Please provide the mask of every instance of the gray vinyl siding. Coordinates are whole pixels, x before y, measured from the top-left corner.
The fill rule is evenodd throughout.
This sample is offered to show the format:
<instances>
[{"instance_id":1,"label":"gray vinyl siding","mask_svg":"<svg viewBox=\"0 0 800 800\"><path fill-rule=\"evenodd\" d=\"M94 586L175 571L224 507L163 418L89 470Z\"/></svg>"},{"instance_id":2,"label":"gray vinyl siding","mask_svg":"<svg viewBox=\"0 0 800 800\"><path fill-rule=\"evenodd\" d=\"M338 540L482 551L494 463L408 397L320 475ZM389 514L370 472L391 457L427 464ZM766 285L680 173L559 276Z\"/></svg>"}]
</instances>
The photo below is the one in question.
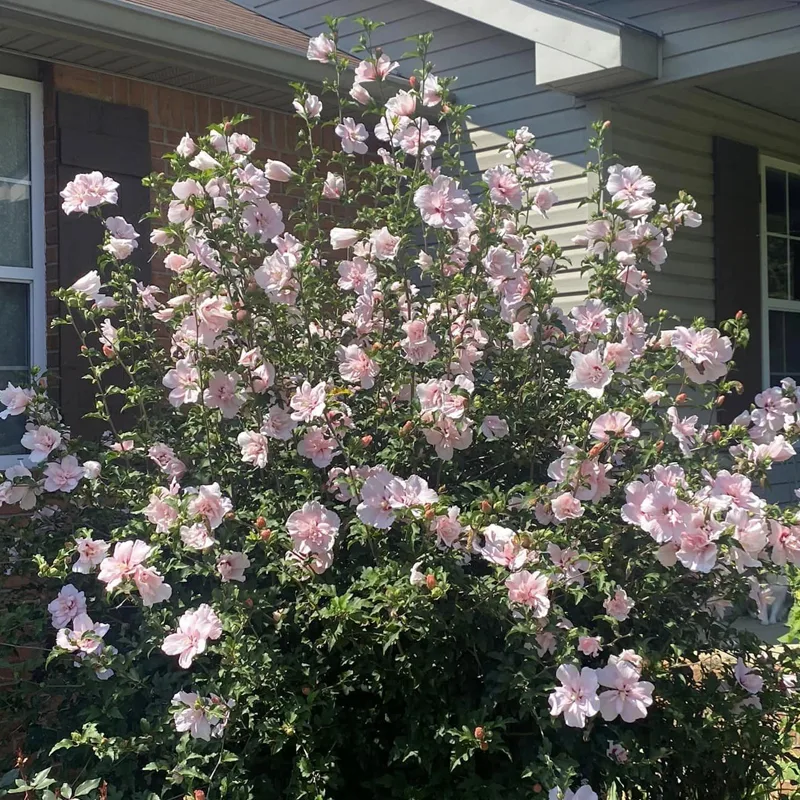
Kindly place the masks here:
<instances>
[{"instance_id":1,"label":"gray vinyl siding","mask_svg":"<svg viewBox=\"0 0 800 800\"><path fill-rule=\"evenodd\" d=\"M699 315L714 321L714 280L713 137L717 135L757 146L763 154L800 164L800 124L722 97L706 90L683 86L633 93L612 102L612 134L611 145L624 164L637 163L658 183L657 195L659 200L669 199L683 188L696 198L705 223L699 229L682 231L668 247L670 255L661 273L652 273L653 296L649 302L651 308L666 308L687 320Z\"/></svg>"},{"instance_id":2,"label":"gray vinyl siding","mask_svg":"<svg viewBox=\"0 0 800 800\"><path fill-rule=\"evenodd\" d=\"M556 162L553 186L560 200L540 227L567 249L568 255L576 255L570 239L584 228L587 209L579 207L579 201L587 194L587 181L582 175L586 160L586 144L593 115L582 102L569 95L535 86L534 45L530 42L433 6L421 0L267 0L235 0L240 3L284 24L313 35L324 29L323 17L327 15L349 17L363 16L386 23L377 33L375 39L394 58L401 61L400 71L407 76L413 67L400 58L410 45L405 39L422 31L433 31L434 39L430 58L437 74L457 76L455 88L459 102L476 106L471 113L471 149L464 160L475 177L489 167L506 162L499 149L505 142L505 131L527 125L537 137L537 145L552 154ZM584 293L585 282L574 268L559 277L562 303L569 307ZM345 22L341 46L346 50L357 43L353 25Z\"/></svg>"},{"instance_id":3,"label":"gray vinyl siding","mask_svg":"<svg viewBox=\"0 0 800 800\"><path fill-rule=\"evenodd\" d=\"M663 51L662 75L664 80L676 81L795 52L800 31L800 6L793 0L572 0L577 4L598 13L635 25L663 36Z\"/></svg>"}]
</instances>

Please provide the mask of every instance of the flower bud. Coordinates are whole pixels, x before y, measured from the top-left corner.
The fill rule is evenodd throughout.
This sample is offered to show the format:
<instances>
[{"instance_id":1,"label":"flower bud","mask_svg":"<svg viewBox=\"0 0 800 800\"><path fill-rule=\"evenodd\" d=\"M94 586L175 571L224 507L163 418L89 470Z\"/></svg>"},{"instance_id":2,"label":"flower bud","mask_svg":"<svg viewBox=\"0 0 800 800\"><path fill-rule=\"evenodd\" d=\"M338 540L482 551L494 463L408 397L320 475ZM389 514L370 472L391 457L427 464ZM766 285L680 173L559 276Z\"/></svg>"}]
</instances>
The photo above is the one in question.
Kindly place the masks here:
<instances>
[{"instance_id":1,"label":"flower bud","mask_svg":"<svg viewBox=\"0 0 800 800\"><path fill-rule=\"evenodd\" d=\"M102 350L103 354L108 358L112 358L114 355L114 350L108 345L103 345Z\"/></svg>"},{"instance_id":2,"label":"flower bud","mask_svg":"<svg viewBox=\"0 0 800 800\"><path fill-rule=\"evenodd\" d=\"M676 406L684 403L688 400L688 396L685 392L681 392L676 396L675 400Z\"/></svg>"},{"instance_id":3,"label":"flower bud","mask_svg":"<svg viewBox=\"0 0 800 800\"><path fill-rule=\"evenodd\" d=\"M601 130L606 131L604 130L608 130L611 126L611 121L609 120L605 120L602 125Z\"/></svg>"},{"instance_id":4,"label":"flower bud","mask_svg":"<svg viewBox=\"0 0 800 800\"><path fill-rule=\"evenodd\" d=\"M482 500L480 504L480 510L484 513L489 513L492 509L492 504L487 500Z\"/></svg>"},{"instance_id":5,"label":"flower bud","mask_svg":"<svg viewBox=\"0 0 800 800\"><path fill-rule=\"evenodd\" d=\"M409 84L411 88L415 88L417 86L418 80L416 76L413 75L409 77Z\"/></svg>"},{"instance_id":6,"label":"flower bud","mask_svg":"<svg viewBox=\"0 0 800 800\"><path fill-rule=\"evenodd\" d=\"M269 540L272 534L271 530L268 527L259 531L259 536L261 540L265 542Z\"/></svg>"},{"instance_id":7,"label":"flower bud","mask_svg":"<svg viewBox=\"0 0 800 800\"><path fill-rule=\"evenodd\" d=\"M660 440L656 442L655 448L658 453L662 452L663 449L665 444L663 440Z\"/></svg>"},{"instance_id":8,"label":"flower bud","mask_svg":"<svg viewBox=\"0 0 800 800\"><path fill-rule=\"evenodd\" d=\"M741 309L736 312L735 317L737 321L742 319L744 315L744 313Z\"/></svg>"},{"instance_id":9,"label":"flower bud","mask_svg":"<svg viewBox=\"0 0 800 800\"><path fill-rule=\"evenodd\" d=\"M88 347L87 349L86 345L81 345L80 350L81 353L84 353L88 351Z\"/></svg>"},{"instance_id":10,"label":"flower bud","mask_svg":"<svg viewBox=\"0 0 800 800\"><path fill-rule=\"evenodd\" d=\"M718 429L714 430L711 436L712 440L716 443L717 443L721 440L722 436L722 432Z\"/></svg>"},{"instance_id":11,"label":"flower bud","mask_svg":"<svg viewBox=\"0 0 800 800\"><path fill-rule=\"evenodd\" d=\"M258 516L255 522L256 528L261 529L266 528L267 524L266 519L262 516Z\"/></svg>"},{"instance_id":12,"label":"flower bud","mask_svg":"<svg viewBox=\"0 0 800 800\"><path fill-rule=\"evenodd\" d=\"M193 793L194 800L205 800L206 794L204 790L200 789L195 789Z\"/></svg>"},{"instance_id":13,"label":"flower bud","mask_svg":"<svg viewBox=\"0 0 800 800\"><path fill-rule=\"evenodd\" d=\"M383 347L382 343L378 342L374 342L371 348L372 352L378 352L383 349Z\"/></svg>"},{"instance_id":14,"label":"flower bud","mask_svg":"<svg viewBox=\"0 0 800 800\"><path fill-rule=\"evenodd\" d=\"M437 584L435 576L431 574L426 574L425 581L426 585L429 590L433 590Z\"/></svg>"},{"instance_id":15,"label":"flower bud","mask_svg":"<svg viewBox=\"0 0 800 800\"><path fill-rule=\"evenodd\" d=\"M364 435L361 439L361 444L365 447L369 447L373 441L373 437L370 435Z\"/></svg>"},{"instance_id":16,"label":"flower bud","mask_svg":"<svg viewBox=\"0 0 800 800\"><path fill-rule=\"evenodd\" d=\"M409 419L402 427L400 432L402 436L408 435L412 431L413 427L413 422Z\"/></svg>"},{"instance_id":17,"label":"flower bud","mask_svg":"<svg viewBox=\"0 0 800 800\"><path fill-rule=\"evenodd\" d=\"M429 521L433 520L436 516L435 511L430 505L426 505L424 513L424 518Z\"/></svg>"},{"instance_id":18,"label":"flower bud","mask_svg":"<svg viewBox=\"0 0 800 800\"><path fill-rule=\"evenodd\" d=\"M484 729L479 726L474 729L474 737L479 740L483 740L484 736Z\"/></svg>"},{"instance_id":19,"label":"flower bud","mask_svg":"<svg viewBox=\"0 0 800 800\"><path fill-rule=\"evenodd\" d=\"M538 794L542 792L542 785L539 783L535 783L532 788L532 791L536 794Z\"/></svg>"},{"instance_id":20,"label":"flower bud","mask_svg":"<svg viewBox=\"0 0 800 800\"><path fill-rule=\"evenodd\" d=\"M251 597L244 600L245 604L248 608L252 608L254 604L254 602Z\"/></svg>"},{"instance_id":21,"label":"flower bud","mask_svg":"<svg viewBox=\"0 0 800 800\"><path fill-rule=\"evenodd\" d=\"M591 448L588 454L590 458L595 458L600 455L605 448L606 444L605 442L598 442Z\"/></svg>"},{"instance_id":22,"label":"flower bud","mask_svg":"<svg viewBox=\"0 0 800 800\"><path fill-rule=\"evenodd\" d=\"M719 395L715 400L715 406L717 407L721 407L724 403L726 398L725 395Z\"/></svg>"},{"instance_id":23,"label":"flower bud","mask_svg":"<svg viewBox=\"0 0 800 800\"><path fill-rule=\"evenodd\" d=\"M311 688L307 686L304 686L301 691L303 695L307 697L309 696L311 692Z\"/></svg>"},{"instance_id":24,"label":"flower bud","mask_svg":"<svg viewBox=\"0 0 800 800\"><path fill-rule=\"evenodd\" d=\"M442 114L446 114L450 113L451 109L449 105L447 104L443 104L442 107Z\"/></svg>"}]
</instances>

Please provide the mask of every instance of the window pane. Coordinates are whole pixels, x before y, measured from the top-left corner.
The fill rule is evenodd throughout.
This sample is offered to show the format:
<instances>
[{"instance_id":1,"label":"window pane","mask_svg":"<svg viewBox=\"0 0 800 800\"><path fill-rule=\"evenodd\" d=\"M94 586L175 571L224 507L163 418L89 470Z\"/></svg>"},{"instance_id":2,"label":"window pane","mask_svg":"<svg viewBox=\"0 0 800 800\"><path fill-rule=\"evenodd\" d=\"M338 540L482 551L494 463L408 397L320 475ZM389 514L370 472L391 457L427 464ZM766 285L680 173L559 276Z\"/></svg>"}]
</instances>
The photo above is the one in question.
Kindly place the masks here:
<instances>
[{"instance_id":1,"label":"window pane","mask_svg":"<svg viewBox=\"0 0 800 800\"><path fill-rule=\"evenodd\" d=\"M792 240L789 240L790 270L790 299L796 300L800 300L800 240Z\"/></svg>"},{"instance_id":2,"label":"window pane","mask_svg":"<svg viewBox=\"0 0 800 800\"><path fill-rule=\"evenodd\" d=\"M770 371L772 374L785 373L784 329L783 312L773 311L769 311L769 349ZM781 374L778 381L785 375ZM771 385L775 385L774 381Z\"/></svg>"},{"instance_id":3,"label":"window pane","mask_svg":"<svg viewBox=\"0 0 800 800\"><path fill-rule=\"evenodd\" d=\"M767 241L768 293L769 297L780 299L789 299L789 288L787 254L787 240L783 238L768 236Z\"/></svg>"},{"instance_id":4,"label":"window pane","mask_svg":"<svg viewBox=\"0 0 800 800\"><path fill-rule=\"evenodd\" d=\"M783 171L767 168L766 173L767 230L776 233L786 233L786 175Z\"/></svg>"},{"instance_id":5,"label":"window pane","mask_svg":"<svg viewBox=\"0 0 800 800\"><path fill-rule=\"evenodd\" d=\"M28 452L20 445L20 440L24 432L26 420L25 414L10 416L4 420L0 420L0 455L14 455ZM5 388L10 381L18 386L29 382L29 374L25 372L16 372L4 370L0 370L0 388Z\"/></svg>"},{"instance_id":6,"label":"window pane","mask_svg":"<svg viewBox=\"0 0 800 800\"><path fill-rule=\"evenodd\" d=\"M783 377L791 377L800 382L800 313L793 312L769 311L769 325L770 381L771 385L776 385Z\"/></svg>"},{"instance_id":7,"label":"window pane","mask_svg":"<svg viewBox=\"0 0 800 800\"><path fill-rule=\"evenodd\" d=\"M788 173L789 207L789 227L791 235L800 236L800 175L792 173Z\"/></svg>"},{"instance_id":8,"label":"window pane","mask_svg":"<svg viewBox=\"0 0 800 800\"><path fill-rule=\"evenodd\" d=\"M0 180L0 266L31 267L30 186L11 183Z\"/></svg>"},{"instance_id":9,"label":"window pane","mask_svg":"<svg viewBox=\"0 0 800 800\"><path fill-rule=\"evenodd\" d=\"M788 374L792 377L796 377L800 372L800 313L786 312L784 322L784 346L786 362L785 367Z\"/></svg>"},{"instance_id":10,"label":"window pane","mask_svg":"<svg viewBox=\"0 0 800 800\"><path fill-rule=\"evenodd\" d=\"M22 283L0 282L0 369L28 370L30 363L29 357L30 353L29 284Z\"/></svg>"},{"instance_id":11,"label":"window pane","mask_svg":"<svg viewBox=\"0 0 800 800\"><path fill-rule=\"evenodd\" d=\"M10 178L20 180L30 180L29 156L30 142L29 122L30 118L29 105L29 95L25 93L6 89L0 89L0 178Z\"/></svg>"},{"instance_id":12,"label":"window pane","mask_svg":"<svg viewBox=\"0 0 800 800\"><path fill-rule=\"evenodd\" d=\"M29 291L31 285L22 283L0 282L0 388L4 388L9 381L16 385L25 384L29 381L30 349ZM25 415L0 420L0 455L16 454L21 452L20 439L24 431Z\"/></svg>"}]
</instances>

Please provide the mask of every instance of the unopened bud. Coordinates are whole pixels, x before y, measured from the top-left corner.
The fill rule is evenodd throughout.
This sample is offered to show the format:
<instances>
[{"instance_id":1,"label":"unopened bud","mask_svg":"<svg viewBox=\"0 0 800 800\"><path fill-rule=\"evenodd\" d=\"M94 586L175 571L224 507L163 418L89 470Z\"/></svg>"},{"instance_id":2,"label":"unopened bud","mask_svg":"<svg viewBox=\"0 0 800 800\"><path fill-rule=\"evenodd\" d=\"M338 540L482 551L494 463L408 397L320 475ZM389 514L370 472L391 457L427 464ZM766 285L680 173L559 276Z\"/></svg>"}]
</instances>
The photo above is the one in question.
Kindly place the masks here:
<instances>
[{"instance_id":1,"label":"unopened bud","mask_svg":"<svg viewBox=\"0 0 800 800\"><path fill-rule=\"evenodd\" d=\"M611 121L609 120L605 120L602 125L601 130L606 131L604 130L608 130L611 126Z\"/></svg>"},{"instance_id":2,"label":"unopened bud","mask_svg":"<svg viewBox=\"0 0 800 800\"><path fill-rule=\"evenodd\" d=\"M84 353L88 351L88 347L87 349L86 345L81 345L80 350L81 353Z\"/></svg>"},{"instance_id":3,"label":"unopened bud","mask_svg":"<svg viewBox=\"0 0 800 800\"><path fill-rule=\"evenodd\" d=\"M655 448L658 453L662 452L664 445L665 444L663 440L658 440L655 445Z\"/></svg>"},{"instance_id":4,"label":"unopened bud","mask_svg":"<svg viewBox=\"0 0 800 800\"><path fill-rule=\"evenodd\" d=\"M254 601L250 598L246 598L244 602L245 602L245 604L248 608L252 608L254 604Z\"/></svg>"},{"instance_id":5,"label":"unopened bud","mask_svg":"<svg viewBox=\"0 0 800 800\"><path fill-rule=\"evenodd\" d=\"M383 345L379 342L374 342L371 348L372 352L377 352L383 349Z\"/></svg>"},{"instance_id":6,"label":"unopened bud","mask_svg":"<svg viewBox=\"0 0 800 800\"><path fill-rule=\"evenodd\" d=\"M361 437L361 444L365 447L369 447L373 441L373 437L370 435L365 435Z\"/></svg>"},{"instance_id":7,"label":"unopened bud","mask_svg":"<svg viewBox=\"0 0 800 800\"><path fill-rule=\"evenodd\" d=\"M605 448L606 444L605 442L598 442L591 448L588 454L590 458L595 458L600 455Z\"/></svg>"},{"instance_id":8,"label":"unopened bud","mask_svg":"<svg viewBox=\"0 0 800 800\"><path fill-rule=\"evenodd\" d=\"M309 696L311 692L311 688L307 686L304 686L301 691L303 695L307 697Z\"/></svg>"},{"instance_id":9,"label":"unopened bud","mask_svg":"<svg viewBox=\"0 0 800 800\"><path fill-rule=\"evenodd\" d=\"M277 624L281 621L283 615L281 611L277 610L273 612L272 617L273 621Z\"/></svg>"},{"instance_id":10,"label":"unopened bud","mask_svg":"<svg viewBox=\"0 0 800 800\"><path fill-rule=\"evenodd\" d=\"M474 737L479 740L483 740L484 736L484 729L479 726L474 729Z\"/></svg>"},{"instance_id":11,"label":"unopened bud","mask_svg":"<svg viewBox=\"0 0 800 800\"><path fill-rule=\"evenodd\" d=\"M114 352L113 348L108 345L103 345L102 351L107 358L111 358L114 356Z\"/></svg>"},{"instance_id":12,"label":"unopened bud","mask_svg":"<svg viewBox=\"0 0 800 800\"><path fill-rule=\"evenodd\" d=\"M449 105L447 104L443 104L442 106L442 110L443 114L447 114L450 113L451 109Z\"/></svg>"},{"instance_id":13,"label":"unopened bud","mask_svg":"<svg viewBox=\"0 0 800 800\"><path fill-rule=\"evenodd\" d=\"M255 522L256 528L261 529L266 528L267 524L266 519L262 516L258 516Z\"/></svg>"},{"instance_id":14,"label":"unopened bud","mask_svg":"<svg viewBox=\"0 0 800 800\"><path fill-rule=\"evenodd\" d=\"M433 590L436 586L437 582L435 576L431 574L427 574L425 578L426 585L429 590Z\"/></svg>"},{"instance_id":15,"label":"unopened bud","mask_svg":"<svg viewBox=\"0 0 800 800\"><path fill-rule=\"evenodd\" d=\"M409 77L409 84L412 88L416 88L418 81L417 77L413 75Z\"/></svg>"},{"instance_id":16,"label":"unopened bud","mask_svg":"<svg viewBox=\"0 0 800 800\"><path fill-rule=\"evenodd\" d=\"M425 507L424 518L428 521L432 520L436 517L435 510L429 505Z\"/></svg>"},{"instance_id":17,"label":"unopened bud","mask_svg":"<svg viewBox=\"0 0 800 800\"><path fill-rule=\"evenodd\" d=\"M206 794L204 790L200 789L195 789L193 793L194 800L205 800Z\"/></svg>"},{"instance_id":18,"label":"unopened bud","mask_svg":"<svg viewBox=\"0 0 800 800\"><path fill-rule=\"evenodd\" d=\"M742 395L744 387L742 383L738 381L734 381L729 384L731 389L735 391L737 394Z\"/></svg>"},{"instance_id":19,"label":"unopened bud","mask_svg":"<svg viewBox=\"0 0 800 800\"><path fill-rule=\"evenodd\" d=\"M261 540L266 542L271 538L272 532L270 528L266 528L259 531L259 536Z\"/></svg>"},{"instance_id":20,"label":"unopened bud","mask_svg":"<svg viewBox=\"0 0 800 800\"><path fill-rule=\"evenodd\" d=\"M736 312L735 317L735 318L738 322L740 320L744 317L744 313L741 309Z\"/></svg>"},{"instance_id":21,"label":"unopened bud","mask_svg":"<svg viewBox=\"0 0 800 800\"><path fill-rule=\"evenodd\" d=\"M225 135L230 135L233 131L234 129L232 124L229 120L224 123L224 131Z\"/></svg>"},{"instance_id":22,"label":"unopened bud","mask_svg":"<svg viewBox=\"0 0 800 800\"><path fill-rule=\"evenodd\" d=\"M237 321L241 321L245 320L248 316L248 311L245 309L241 309L236 312L236 319Z\"/></svg>"},{"instance_id":23,"label":"unopened bud","mask_svg":"<svg viewBox=\"0 0 800 800\"><path fill-rule=\"evenodd\" d=\"M541 793L542 791L542 785L539 783L535 783L532 788L532 791L536 794Z\"/></svg>"},{"instance_id":24,"label":"unopened bud","mask_svg":"<svg viewBox=\"0 0 800 800\"><path fill-rule=\"evenodd\" d=\"M413 427L413 422L409 420L402 426L401 431L401 435L406 436L412 431Z\"/></svg>"},{"instance_id":25,"label":"unopened bud","mask_svg":"<svg viewBox=\"0 0 800 800\"><path fill-rule=\"evenodd\" d=\"M480 504L480 510L484 513L489 513L492 509L492 504L487 500L482 500Z\"/></svg>"},{"instance_id":26,"label":"unopened bud","mask_svg":"<svg viewBox=\"0 0 800 800\"><path fill-rule=\"evenodd\" d=\"M688 395L686 393L682 392L677 395L675 399L675 403L678 405L685 403L688 399Z\"/></svg>"},{"instance_id":27,"label":"unopened bud","mask_svg":"<svg viewBox=\"0 0 800 800\"><path fill-rule=\"evenodd\" d=\"M717 443L721 440L722 436L721 430L717 429L715 430L714 430L711 436L712 440L716 443Z\"/></svg>"},{"instance_id":28,"label":"unopened bud","mask_svg":"<svg viewBox=\"0 0 800 800\"><path fill-rule=\"evenodd\" d=\"M224 519L228 520L232 520L235 519L235 514L233 511L229 511L224 515Z\"/></svg>"},{"instance_id":29,"label":"unopened bud","mask_svg":"<svg viewBox=\"0 0 800 800\"><path fill-rule=\"evenodd\" d=\"M717 407L721 407L724 403L726 399L725 395L719 395L715 400L715 406Z\"/></svg>"}]
</instances>

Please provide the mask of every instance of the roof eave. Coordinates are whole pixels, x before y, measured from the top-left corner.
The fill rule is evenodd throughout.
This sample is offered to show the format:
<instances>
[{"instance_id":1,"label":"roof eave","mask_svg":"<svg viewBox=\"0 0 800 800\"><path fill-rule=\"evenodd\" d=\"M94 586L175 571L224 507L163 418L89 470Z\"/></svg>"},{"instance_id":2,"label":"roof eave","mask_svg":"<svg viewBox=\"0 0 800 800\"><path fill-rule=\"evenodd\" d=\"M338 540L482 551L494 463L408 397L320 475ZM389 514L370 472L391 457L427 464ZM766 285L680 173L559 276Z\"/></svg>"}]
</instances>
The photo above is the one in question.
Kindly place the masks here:
<instances>
[{"instance_id":1,"label":"roof eave","mask_svg":"<svg viewBox=\"0 0 800 800\"><path fill-rule=\"evenodd\" d=\"M69 32L85 41L97 41L107 46L111 43L138 52L146 52L164 59L239 79L246 78L256 84L274 84L274 79L299 80L319 85L331 73L326 66L306 59L305 54L287 47L142 7L115 0L0 0L0 6L4 19L34 30L62 35Z\"/></svg>"}]
</instances>

